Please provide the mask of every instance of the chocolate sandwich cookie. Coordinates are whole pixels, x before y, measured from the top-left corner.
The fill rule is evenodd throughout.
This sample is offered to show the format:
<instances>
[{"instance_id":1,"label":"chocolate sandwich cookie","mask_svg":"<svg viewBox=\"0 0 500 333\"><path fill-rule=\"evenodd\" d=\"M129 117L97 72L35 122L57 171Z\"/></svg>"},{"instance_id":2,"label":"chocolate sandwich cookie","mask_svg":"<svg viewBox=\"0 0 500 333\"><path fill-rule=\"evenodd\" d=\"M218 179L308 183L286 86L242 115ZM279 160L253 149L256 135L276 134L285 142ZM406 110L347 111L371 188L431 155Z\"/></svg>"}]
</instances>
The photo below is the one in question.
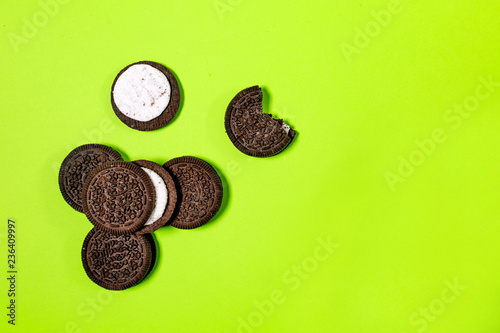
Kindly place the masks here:
<instances>
[{"instance_id":1,"label":"chocolate sandwich cookie","mask_svg":"<svg viewBox=\"0 0 500 333\"><path fill-rule=\"evenodd\" d=\"M151 233L168 223L175 209L177 201L177 192L174 181L168 172L158 164L150 161L142 160L132 162L141 167L149 176L155 188L156 196L155 206L152 213L142 228L136 234L144 234Z\"/></svg>"},{"instance_id":2,"label":"chocolate sandwich cookie","mask_svg":"<svg viewBox=\"0 0 500 333\"><path fill-rule=\"evenodd\" d=\"M223 189L221 180L217 173L211 165L204 161L198 158L187 156L173 159L164 164L164 168L171 174L176 184L178 193L177 206L170 224L176 228L185 229L191 229L199 227L208 222L217 212L221 205L223 194Z\"/></svg>"},{"instance_id":3,"label":"chocolate sandwich cookie","mask_svg":"<svg viewBox=\"0 0 500 333\"><path fill-rule=\"evenodd\" d=\"M153 257L152 247L154 244L144 236L135 234L117 235L113 234L94 228L89 232L84 241L82 249L82 262L86 273L90 279L101 287L112 290L121 290L129 288L137 284L143 280L150 270Z\"/></svg>"},{"instance_id":4,"label":"chocolate sandwich cookie","mask_svg":"<svg viewBox=\"0 0 500 333\"><path fill-rule=\"evenodd\" d=\"M82 193L82 204L84 213L93 225L102 230L116 234L123 234L135 232L143 227L153 211L156 198L155 188L148 174L135 164L128 162L109 162L94 169L86 178Z\"/></svg>"},{"instance_id":5,"label":"chocolate sandwich cookie","mask_svg":"<svg viewBox=\"0 0 500 333\"><path fill-rule=\"evenodd\" d=\"M62 163L59 173L59 186L63 197L70 206L79 212L83 212L81 196L84 180L88 173L98 166L111 161L122 161L121 155L110 147L98 144L87 144L78 147L69 153Z\"/></svg>"},{"instance_id":6,"label":"chocolate sandwich cookie","mask_svg":"<svg viewBox=\"0 0 500 333\"><path fill-rule=\"evenodd\" d=\"M180 104L180 92L178 83L172 72L162 65L151 61L142 61L130 65L121 70L115 79L112 86L111 99L112 106L115 113L121 121L131 128L143 131L150 131L158 129L165 126L173 119L179 108Z\"/></svg>"},{"instance_id":7,"label":"chocolate sandwich cookie","mask_svg":"<svg viewBox=\"0 0 500 333\"><path fill-rule=\"evenodd\" d=\"M296 132L287 124L281 119L275 119L269 114L263 113L262 102L262 92L259 86L255 86L246 89L237 94L230 103L226 111L225 118L225 124L226 132L233 144L242 152L248 155L258 157L267 157L276 155L285 149L291 142L295 136Z\"/></svg>"}]
</instances>

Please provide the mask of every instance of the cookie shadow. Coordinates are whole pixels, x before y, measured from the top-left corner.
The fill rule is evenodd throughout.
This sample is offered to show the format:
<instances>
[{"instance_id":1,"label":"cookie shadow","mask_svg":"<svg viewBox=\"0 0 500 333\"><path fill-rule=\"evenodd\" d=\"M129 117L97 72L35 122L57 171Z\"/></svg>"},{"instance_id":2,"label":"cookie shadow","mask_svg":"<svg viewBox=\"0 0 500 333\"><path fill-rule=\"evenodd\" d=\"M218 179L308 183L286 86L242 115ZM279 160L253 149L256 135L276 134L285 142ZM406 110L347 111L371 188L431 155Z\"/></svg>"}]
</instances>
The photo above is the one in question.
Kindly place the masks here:
<instances>
[{"instance_id":1,"label":"cookie shadow","mask_svg":"<svg viewBox=\"0 0 500 333\"><path fill-rule=\"evenodd\" d=\"M266 86L263 86L259 88L261 88L262 96L262 102L263 112L266 113L273 115L272 114L270 111L270 107L272 96L269 90Z\"/></svg>"},{"instance_id":2,"label":"cookie shadow","mask_svg":"<svg viewBox=\"0 0 500 333\"><path fill-rule=\"evenodd\" d=\"M171 159L172 158L158 157L160 158L152 157L154 158L150 158L149 160L156 163L162 167L163 169L163 165Z\"/></svg>"}]
</instances>

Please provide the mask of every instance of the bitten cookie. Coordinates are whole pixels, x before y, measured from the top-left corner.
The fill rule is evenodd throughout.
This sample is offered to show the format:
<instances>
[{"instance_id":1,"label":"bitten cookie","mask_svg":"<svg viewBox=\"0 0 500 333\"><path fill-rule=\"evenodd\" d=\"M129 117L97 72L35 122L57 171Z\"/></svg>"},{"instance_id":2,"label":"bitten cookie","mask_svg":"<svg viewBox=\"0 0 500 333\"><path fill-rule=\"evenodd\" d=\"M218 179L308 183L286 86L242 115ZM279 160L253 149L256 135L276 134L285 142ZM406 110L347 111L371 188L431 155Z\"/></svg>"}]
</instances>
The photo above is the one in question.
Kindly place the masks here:
<instances>
[{"instance_id":1,"label":"bitten cookie","mask_svg":"<svg viewBox=\"0 0 500 333\"><path fill-rule=\"evenodd\" d=\"M281 119L275 119L269 114L263 113L262 102L262 91L257 85L246 89L237 94L230 103L226 111L225 118L225 124L226 132L233 144L242 152L250 156L259 157L267 157L276 155L284 150L291 142L297 133Z\"/></svg>"}]
</instances>

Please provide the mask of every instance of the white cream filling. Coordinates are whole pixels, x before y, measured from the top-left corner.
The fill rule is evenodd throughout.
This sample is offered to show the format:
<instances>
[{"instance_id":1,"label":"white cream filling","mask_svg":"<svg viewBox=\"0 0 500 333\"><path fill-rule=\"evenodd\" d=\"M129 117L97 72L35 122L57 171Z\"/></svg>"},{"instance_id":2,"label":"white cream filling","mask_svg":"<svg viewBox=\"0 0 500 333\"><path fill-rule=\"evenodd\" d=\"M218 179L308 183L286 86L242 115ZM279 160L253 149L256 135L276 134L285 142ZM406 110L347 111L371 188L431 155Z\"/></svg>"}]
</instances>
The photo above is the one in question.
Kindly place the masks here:
<instances>
[{"instance_id":1,"label":"white cream filling","mask_svg":"<svg viewBox=\"0 0 500 333\"><path fill-rule=\"evenodd\" d=\"M120 112L128 117L138 121L147 122L160 116L167 107L171 98L171 87L168 78L159 70L149 65L143 64L137 64L130 67L118 77L113 90L113 99Z\"/></svg>"},{"instance_id":2,"label":"white cream filling","mask_svg":"<svg viewBox=\"0 0 500 333\"><path fill-rule=\"evenodd\" d=\"M155 188L156 194L156 199L155 206L149 218L145 224L146 226L153 224L157 220L162 217L167 205L168 197L168 191L165 183L163 179L155 172L147 168L141 167L147 173L151 180Z\"/></svg>"},{"instance_id":3,"label":"white cream filling","mask_svg":"<svg viewBox=\"0 0 500 333\"><path fill-rule=\"evenodd\" d=\"M288 134L291 128L289 125L284 122L283 121L282 128L284 129L286 133L287 134Z\"/></svg>"}]
</instances>

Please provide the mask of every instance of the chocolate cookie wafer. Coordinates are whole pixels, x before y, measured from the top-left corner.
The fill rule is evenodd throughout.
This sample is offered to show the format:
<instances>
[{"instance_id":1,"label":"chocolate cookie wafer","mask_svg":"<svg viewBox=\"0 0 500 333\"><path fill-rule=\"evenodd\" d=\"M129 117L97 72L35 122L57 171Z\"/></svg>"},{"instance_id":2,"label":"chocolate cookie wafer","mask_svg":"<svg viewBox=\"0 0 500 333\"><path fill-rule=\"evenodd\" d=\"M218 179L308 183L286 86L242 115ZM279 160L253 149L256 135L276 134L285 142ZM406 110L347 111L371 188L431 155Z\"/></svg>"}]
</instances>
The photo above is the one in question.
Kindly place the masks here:
<instances>
[{"instance_id":1,"label":"chocolate cookie wafer","mask_svg":"<svg viewBox=\"0 0 500 333\"><path fill-rule=\"evenodd\" d=\"M217 173L211 165L201 159L189 156L186 156L173 159L164 164L164 168L171 174L177 186L178 196L178 203L170 224L176 228L185 229L191 229L199 227L208 222L217 212L221 205L223 194L223 189L221 180Z\"/></svg>"},{"instance_id":2,"label":"chocolate cookie wafer","mask_svg":"<svg viewBox=\"0 0 500 333\"><path fill-rule=\"evenodd\" d=\"M143 280L150 270L153 259L152 248L155 244L144 236L135 234L117 235L113 234L94 228L89 232L84 241L81 254L83 266L88 277L95 283L104 288L112 290L121 290L129 288L137 284Z\"/></svg>"},{"instance_id":3,"label":"chocolate cookie wafer","mask_svg":"<svg viewBox=\"0 0 500 333\"><path fill-rule=\"evenodd\" d=\"M233 144L242 152L248 155L258 157L267 157L276 155L285 149L291 142L295 136L296 132L287 124L281 119L275 119L269 114L263 113L262 102L262 92L259 86L255 86L246 89L237 94L230 103L226 111L225 118L225 124L226 132Z\"/></svg>"},{"instance_id":4,"label":"chocolate cookie wafer","mask_svg":"<svg viewBox=\"0 0 500 333\"><path fill-rule=\"evenodd\" d=\"M121 121L131 128L143 131L150 131L158 129L168 124L175 117L180 105L180 92L178 83L172 72L162 65L151 61L142 61L130 65L121 70L115 79L112 86L111 99L112 106L115 113Z\"/></svg>"},{"instance_id":5,"label":"chocolate cookie wafer","mask_svg":"<svg viewBox=\"0 0 500 333\"><path fill-rule=\"evenodd\" d=\"M121 161L122 157L118 152L107 146L98 144L87 144L76 148L68 154L62 163L59 173L59 186L62 196L69 205L79 212L83 212L81 196L84 180L88 173L98 166L111 161Z\"/></svg>"},{"instance_id":6,"label":"chocolate cookie wafer","mask_svg":"<svg viewBox=\"0 0 500 333\"><path fill-rule=\"evenodd\" d=\"M143 227L153 211L156 198L155 188L148 174L138 166L129 162L109 162L94 169L86 178L82 193L82 202L83 210L90 222L99 229L116 234L134 233Z\"/></svg>"},{"instance_id":7,"label":"chocolate cookie wafer","mask_svg":"<svg viewBox=\"0 0 500 333\"><path fill-rule=\"evenodd\" d=\"M175 209L177 201L177 192L174 181L169 173L160 165L151 161L141 160L132 162L141 167L148 175L151 179L156 191L156 198L154 210L144 225L136 234L144 234L151 233L168 223Z\"/></svg>"}]
</instances>

